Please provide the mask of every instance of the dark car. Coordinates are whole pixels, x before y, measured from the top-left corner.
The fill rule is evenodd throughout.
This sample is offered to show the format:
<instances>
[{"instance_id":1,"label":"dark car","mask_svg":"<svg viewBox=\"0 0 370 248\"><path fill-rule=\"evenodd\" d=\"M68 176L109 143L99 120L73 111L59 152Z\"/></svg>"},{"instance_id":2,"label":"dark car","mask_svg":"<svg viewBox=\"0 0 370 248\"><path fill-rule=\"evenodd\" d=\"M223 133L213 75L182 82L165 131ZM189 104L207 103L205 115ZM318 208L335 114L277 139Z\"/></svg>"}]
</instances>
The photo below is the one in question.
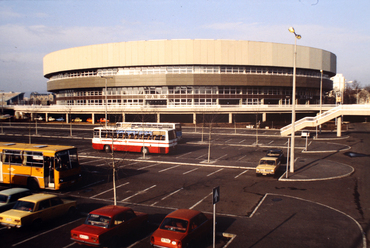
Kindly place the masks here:
<instances>
[{"instance_id":1,"label":"dark car","mask_svg":"<svg viewBox=\"0 0 370 248\"><path fill-rule=\"evenodd\" d=\"M8 189L0 191L0 212L2 212L10 209L14 206L18 199L32 194L30 190L26 188L11 188L9 189Z\"/></svg>"},{"instance_id":2,"label":"dark car","mask_svg":"<svg viewBox=\"0 0 370 248\"><path fill-rule=\"evenodd\" d=\"M179 209L167 215L162 222L160 226L151 236L150 241L152 246L157 247L171 247L175 248L186 247L191 247L196 244L206 240L207 235L212 234L212 219L210 215L206 215L201 212L196 210L184 209Z\"/></svg>"},{"instance_id":3,"label":"dark car","mask_svg":"<svg viewBox=\"0 0 370 248\"><path fill-rule=\"evenodd\" d=\"M284 157L284 154L282 150L280 149L271 149L267 151L266 156L267 157L274 157L278 158L278 159L281 163Z\"/></svg>"},{"instance_id":4,"label":"dark car","mask_svg":"<svg viewBox=\"0 0 370 248\"><path fill-rule=\"evenodd\" d=\"M71 230L71 239L77 243L92 246L104 246L112 243L117 240L118 237L132 232L136 230L148 221L148 214L134 211L130 208L121 206L110 205L95 210L89 213L85 221L85 223Z\"/></svg>"}]
</instances>

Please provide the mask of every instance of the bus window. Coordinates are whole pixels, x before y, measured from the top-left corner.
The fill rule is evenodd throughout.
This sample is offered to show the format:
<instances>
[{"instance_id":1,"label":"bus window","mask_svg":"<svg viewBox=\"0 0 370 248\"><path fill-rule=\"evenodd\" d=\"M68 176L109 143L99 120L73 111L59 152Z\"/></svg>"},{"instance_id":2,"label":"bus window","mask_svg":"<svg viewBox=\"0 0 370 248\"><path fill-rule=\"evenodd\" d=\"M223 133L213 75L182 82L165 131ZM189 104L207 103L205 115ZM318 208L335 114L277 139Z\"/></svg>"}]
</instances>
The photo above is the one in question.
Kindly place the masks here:
<instances>
[{"instance_id":1,"label":"bus window","mask_svg":"<svg viewBox=\"0 0 370 248\"><path fill-rule=\"evenodd\" d=\"M69 157L68 151L61 151L63 152L58 152L55 157L56 159L56 164L55 169L58 171L67 170L71 168Z\"/></svg>"},{"instance_id":2,"label":"bus window","mask_svg":"<svg viewBox=\"0 0 370 248\"><path fill-rule=\"evenodd\" d=\"M174 130L172 130L168 132L169 136L169 140L177 139L176 138L176 134Z\"/></svg>"},{"instance_id":3,"label":"bus window","mask_svg":"<svg viewBox=\"0 0 370 248\"><path fill-rule=\"evenodd\" d=\"M6 154L5 160L4 162L16 165L21 165L22 163L22 156L21 151L19 151L5 150L5 156Z\"/></svg>"},{"instance_id":4,"label":"bus window","mask_svg":"<svg viewBox=\"0 0 370 248\"><path fill-rule=\"evenodd\" d=\"M77 153L77 149L72 149L70 150L69 151L70 163L72 168L76 168L80 166L79 165Z\"/></svg>"},{"instance_id":5,"label":"bus window","mask_svg":"<svg viewBox=\"0 0 370 248\"><path fill-rule=\"evenodd\" d=\"M28 166L39 167L43 167L43 156L42 152L34 152L26 151L28 152L24 152L25 159L26 161L26 165Z\"/></svg>"},{"instance_id":6,"label":"bus window","mask_svg":"<svg viewBox=\"0 0 370 248\"><path fill-rule=\"evenodd\" d=\"M93 137L96 138L100 138L100 134L99 130L94 130Z\"/></svg>"}]
</instances>

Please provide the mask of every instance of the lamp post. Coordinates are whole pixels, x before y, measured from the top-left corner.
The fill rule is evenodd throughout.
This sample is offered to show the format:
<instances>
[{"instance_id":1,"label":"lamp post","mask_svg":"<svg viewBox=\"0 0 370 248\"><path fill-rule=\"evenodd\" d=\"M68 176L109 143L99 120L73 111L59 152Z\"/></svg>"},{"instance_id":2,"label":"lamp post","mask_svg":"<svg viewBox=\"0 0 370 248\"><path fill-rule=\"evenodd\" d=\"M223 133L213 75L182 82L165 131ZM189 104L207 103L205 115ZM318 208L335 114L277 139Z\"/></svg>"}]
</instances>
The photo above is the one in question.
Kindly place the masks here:
<instances>
[{"instance_id":1,"label":"lamp post","mask_svg":"<svg viewBox=\"0 0 370 248\"><path fill-rule=\"evenodd\" d=\"M107 104L108 106L107 99L107 81L108 79L112 79L114 77L108 77L102 76L100 77L105 79L105 128L107 128Z\"/></svg>"},{"instance_id":2,"label":"lamp post","mask_svg":"<svg viewBox=\"0 0 370 248\"><path fill-rule=\"evenodd\" d=\"M2 110L1 114L4 114L4 91L2 90L0 90L2 93Z\"/></svg>"},{"instance_id":3,"label":"lamp post","mask_svg":"<svg viewBox=\"0 0 370 248\"><path fill-rule=\"evenodd\" d=\"M292 124L291 143L291 151L290 168L290 172L294 173L294 166L295 160L294 156L295 140L295 127L296 115L295 111L296 91L296 66L297 46L297 39L301 39L301 35L296 34L295 30L293 27L289 27L289 32L293 33L295 36L294 54L293 57L293 75L292 104Z\"/></svg>"},{"instance_id":4,"label":"lamp post","mask_svg":"<svg viewBox=\"0 0 370 248\"><path fill-rule=\"evenodd\" d=\"M323 70L320 70L321 75L320 82L320 116L322 113L322 84L323 80L322 82L323 78Z\"/></svg>"}]
</instances>

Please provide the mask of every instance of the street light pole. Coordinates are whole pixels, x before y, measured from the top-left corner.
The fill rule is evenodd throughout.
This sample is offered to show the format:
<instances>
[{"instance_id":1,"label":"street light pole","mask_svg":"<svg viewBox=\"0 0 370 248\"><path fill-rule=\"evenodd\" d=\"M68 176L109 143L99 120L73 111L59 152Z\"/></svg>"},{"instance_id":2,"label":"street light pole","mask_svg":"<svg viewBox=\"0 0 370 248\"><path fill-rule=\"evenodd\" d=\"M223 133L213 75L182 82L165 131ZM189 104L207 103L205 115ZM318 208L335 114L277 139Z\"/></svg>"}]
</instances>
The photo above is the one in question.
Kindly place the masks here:
<instances>
[{"instance_id":1,"label":"street light pole","mask_svg":"<svg viewBox=\"0 0 370 248\"><path fill-rule=\"evenodd\" d=\"M293 27L289 27L289 31L295 35L294 53L293 58L293 75L292 104L292 124L291 143L291 151L290 168L290 172L294 173L294 166L295 160L294 156L295 140L295 127L296 115L295 111L296 91L296 66L297 46L297 39L301 39L301 36L295 33L295 31Z\"/></svg>"},{"instance_id":2,"label":"street light pole","mask_svg":"<svg viewBox=\"0 0 370 248\"><path fill-rule=\"evenodd\" d=\"M320 70L321 75L320 84L320 116L322 113L322 86L323 74L323 70Z\"/></svg>"},{"instance_id":3,"label":"street light pole","mask_svg":"<svg viewBox=\"0 0 370 248\"><path fill-rule=\"evenodd\" d=\"M1 114L3 115L4 114L3 111L3 107L4 95L4 91L2 90L0 90L1 93L2 91L2 110ZM1 134L3 134L3 125L1 122Z\"/></svg>"}]
</instances>

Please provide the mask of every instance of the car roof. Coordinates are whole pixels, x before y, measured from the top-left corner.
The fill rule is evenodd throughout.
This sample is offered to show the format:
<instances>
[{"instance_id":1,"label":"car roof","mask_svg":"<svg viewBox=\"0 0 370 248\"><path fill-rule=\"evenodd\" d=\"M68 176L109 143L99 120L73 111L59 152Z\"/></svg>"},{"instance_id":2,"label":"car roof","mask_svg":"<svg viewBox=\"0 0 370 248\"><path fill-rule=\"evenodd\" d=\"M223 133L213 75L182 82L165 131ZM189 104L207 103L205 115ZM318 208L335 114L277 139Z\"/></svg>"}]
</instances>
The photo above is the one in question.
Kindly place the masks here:
<instances>
[{"instance_id":1,"label":"car roof","mask_svg":"<svg viewBox=\"0 0 370 248\"><path fill-rule=\"evenodd\" d=\"M56 195L50 194L49 194L40 193L36 194L24 197L19 199L19 200L33 202L39 202L39 201L52 198L57 197Z\"/></svg>"},{"instance_id":2,"label":"car roof","mask_svg":"<svg viewBox=\"0 0 370 248\"><path fill-rule=\"evenodd\" d=\"M270 149L269 148L268 153L273 152L282 152L282 150L280 149Z\"/></svg>"},{"instance_id":3,"label":"car roof","mask_svg":"<svg viewBox=\"0 0 370 248\"><path fill-rule=\"evenodd\" d=\"M279 158L275 157L264 157L259 160L276 160Z\"/></svg>"},{"instance_id":4,"label":"car roof","mask_svg":"<svg viewBox=\"0 0 370 248\"><path fill-rule=\"evenodd\" d=\"M8 189L0 191L0 194L5 195L9 195L7 196L12 195L18 193L30 191L29 189L25 188L12 188Z\"/></svg>"},{"instance_id":5,"label":"car roof","mask_svg":"<svg viewBox=\"0 0 370 248\"><path fill-rule=\"evenodd\" d=\"M113 216L119 213L124 212L132 209L128 207L127 207L111 205L107 205L109 206L105 206L98 209L96 209L90 212L90 214L104 215L107 216Z\"/></svg>"},{"instance_id":6,"label":"car roof","mask_svg":"<svg viewBox=\"0 0 370 248\"><path fill-rule=\"evenodd\" d=\"M176 210L167 215L166 217L177 218L185 219L189 220L200 213L201 213L200 211L188 209L179 209L177 210Z\"/></svg>"}]
</instances>

